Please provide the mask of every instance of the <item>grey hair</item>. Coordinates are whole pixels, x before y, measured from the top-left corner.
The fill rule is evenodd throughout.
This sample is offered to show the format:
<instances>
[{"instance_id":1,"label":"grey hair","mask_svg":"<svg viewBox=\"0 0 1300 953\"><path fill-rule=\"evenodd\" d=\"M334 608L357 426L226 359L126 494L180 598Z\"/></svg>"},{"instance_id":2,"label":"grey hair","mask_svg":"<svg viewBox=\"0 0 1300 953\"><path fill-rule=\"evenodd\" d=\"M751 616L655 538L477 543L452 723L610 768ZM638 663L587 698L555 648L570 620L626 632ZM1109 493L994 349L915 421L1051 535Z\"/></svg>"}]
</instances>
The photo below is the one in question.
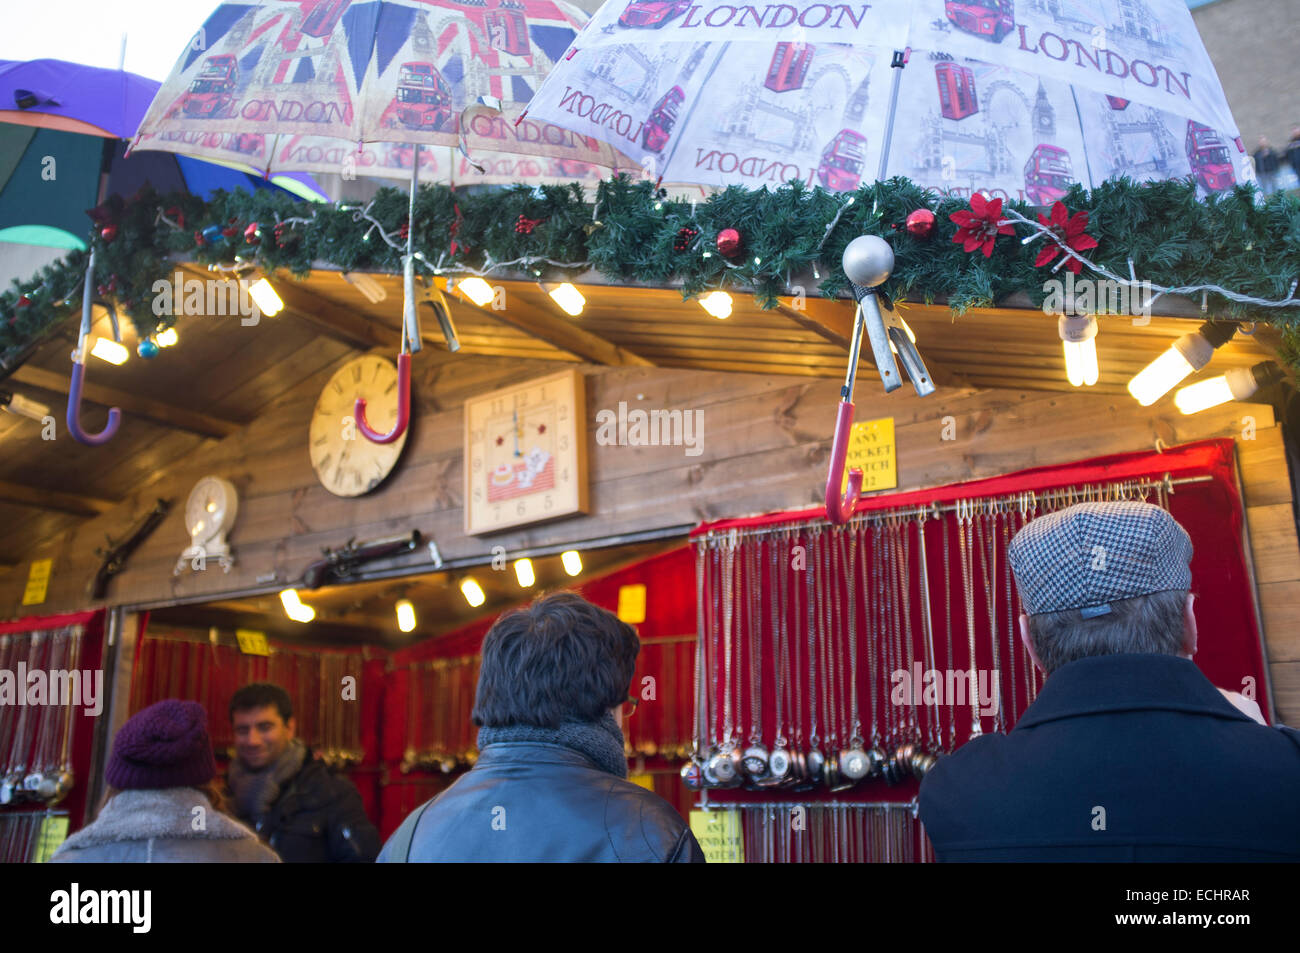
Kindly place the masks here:
<instances>
[{"instance_id":1,"label":"grey hair","mask_svg":"<svg viewBox=\"0 0 1300 953\"><path fill-rule=\"evenodd\" d=\"M1178 655L1184 651L1184 605L1188 590L1170 590L1111 602L1111 613L1084 620L1079 608L1029 615L1029 628L1035 651L1047 674L1072 661L1091 656L1140 653Z\"/></svg>"}]
</instances>

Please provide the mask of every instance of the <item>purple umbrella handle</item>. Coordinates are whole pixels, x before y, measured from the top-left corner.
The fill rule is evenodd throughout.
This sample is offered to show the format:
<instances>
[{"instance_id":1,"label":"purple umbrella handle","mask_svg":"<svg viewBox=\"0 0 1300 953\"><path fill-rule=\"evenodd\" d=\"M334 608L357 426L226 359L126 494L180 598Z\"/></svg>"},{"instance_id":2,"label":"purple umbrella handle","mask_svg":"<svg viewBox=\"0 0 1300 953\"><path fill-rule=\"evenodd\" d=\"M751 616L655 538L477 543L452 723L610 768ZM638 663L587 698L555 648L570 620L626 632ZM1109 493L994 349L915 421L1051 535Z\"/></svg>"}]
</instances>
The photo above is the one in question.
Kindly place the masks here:
<instances>
[{"instance_id":1,"label":"purple umbrella handle","mask_svg":"<svg viewBox=\"0 0 1300 953\"><path fill-rule=\"evenodd\" d=\"M69 433L80 443L91 446L99 446L108 442L116 435L121 419L120 409L116 407L110 408L106 427L98 434L87 433L82 428L80 420L82 389L85 371L85 366L82 359L75 359L70 384L66 420Z\"/></svg>"},{"instance_id":2,"label":"purple umbrella handle","mask_svg":"<svg viewBox=\"0 0 1300 953\"><path fill-rule=\"evenodd\" d=\"M393 430L387 434L382 434L372 429L366 420L366 399L359 397L354 401L354 418L358 428L367 439L376 444L388 444L397 440L406 431L409 420L410 394L410 353L404 352L397 356L399 401L397 419Z\"/></svg>"},{"instance_id":3,"label":"purple umbrella handle","mask_svg":"<svg viewBox=\"0 0 1300 953\"><path fill-rule=\"evenodd\" d=\"M846 494L841 496L840 486L843 478L854 412L854 404L847 400L841 400L838 410L826 487L826 506L828 519L835 524L845 524L853 514L859 499L863 480L863 471L856 467L849 470Z\"/></svg>"}]
</instances>

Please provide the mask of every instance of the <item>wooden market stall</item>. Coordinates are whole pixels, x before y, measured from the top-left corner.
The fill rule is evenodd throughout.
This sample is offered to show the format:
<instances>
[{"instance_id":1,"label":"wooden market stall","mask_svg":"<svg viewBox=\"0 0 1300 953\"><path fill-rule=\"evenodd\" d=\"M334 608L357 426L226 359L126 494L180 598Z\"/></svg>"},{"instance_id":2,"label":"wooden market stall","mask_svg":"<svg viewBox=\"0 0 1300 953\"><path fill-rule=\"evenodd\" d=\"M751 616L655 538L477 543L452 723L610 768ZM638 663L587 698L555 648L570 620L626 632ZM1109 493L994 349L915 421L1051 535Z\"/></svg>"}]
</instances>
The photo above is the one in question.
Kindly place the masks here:
<instances>
[{"instance_id":1,"label":"wooden market stall","mask_svg":"<svg viewBox=\"0 0 1300 953\"><path fill-rule=\"evenodd\" d=\"M449 354L433 321L425 321L424 350L413 358L411 425L399 453L375 464L376 487L347 497L313 450L312 417L338 374L397 349L401 279L375 273L368 297L349 276L322 268L301 281L274 275L285 311L250 328L232 316L188 316L179 323L180 343L152 360L93 366L86 426L100 427L104 405L121 406L126 418L116 439L101 448L43 438L36 422L0 416L0 616L14 618L110 607L115 638L102 644L111 687L94 757L78 769L93 779L116 727L152 695L138 680L166 640L182 646L190 693L200 693L201 652L223 659L225 678L285 674L300 658L364 670L367 713L346 740L329 744L354 771L373 818L387 835L422 790L436 790L444 755L463 768L465 752L427 740L409 687L471 657L494 615L530 596L504 568L523 555L546 567L542 587L570 584L557 567L561 551L580 550L587 568L575 584L612 609L623 585L648 586L645 664L662 665L676 639L669 679L681 719L636 742L634 754L652 759L656 788L684 809L691 803L673 774L683 756L696 588L688 534L702 523L815 507L824 496L828 453L853 317L852 301L786 297L771 311L738 297L731 317L717 321L673 287L619 286L592 272L575 281L587 299L581 318L564 317L537 283L507 280L502 311L448 296L461 347ZM1160 453L1187 443L1221 439L1241 493L1246 605L1257 605L1268 707L1278 721L1300 723L1300 550L1296 535L1293 452L1281 402L1231 403L1185 417L1167 401L1143 408L1124 390L1130 377L1204 317L1192 302L1169 303L1147 322L1102 317L1099 384L1075 389L1065 381L1054 319L1022 303L953 317L945 305L902 304L938 388L926 398L905 387L886 397L863 358L857 418L892 420L897 482L879 498L1122 453ZM576 370L584 409L586 511L491 532L466 529L466 410L484 396L562 372ZM297 585L321 549L419 531L420 547L364 566L355 576L301 597L318 611L306 626L285 620L275 594ZM239 500L228 538L234 564L187 565L186 498L206 476L228 481ZM696 413L695 444L623 445L599 432L598 415L642 409ZM3 385L56 408L65 399L68 340L64 329L34 351ZM118 543L160 499L172 502L166 514L111 577L101 598L87 596L107 539ZM1277 341L1264 325L1219 349L1212 368L1246 367L1275 356ZM241 660L235 628L263 630L275 651L269 660ZM411 636L397 632L390 606L397 597L414 601L421 624ZM470 573L487 589L485 605L472 610L457 589ZM210 682L201 690L216 726L224 704ZM48 584L37 594L27 584L40 561L48 559ZM669 610L655 604L666 588L679 594ZM408 791L408 772L430 779Z\"/></svg>"}]
</instances>

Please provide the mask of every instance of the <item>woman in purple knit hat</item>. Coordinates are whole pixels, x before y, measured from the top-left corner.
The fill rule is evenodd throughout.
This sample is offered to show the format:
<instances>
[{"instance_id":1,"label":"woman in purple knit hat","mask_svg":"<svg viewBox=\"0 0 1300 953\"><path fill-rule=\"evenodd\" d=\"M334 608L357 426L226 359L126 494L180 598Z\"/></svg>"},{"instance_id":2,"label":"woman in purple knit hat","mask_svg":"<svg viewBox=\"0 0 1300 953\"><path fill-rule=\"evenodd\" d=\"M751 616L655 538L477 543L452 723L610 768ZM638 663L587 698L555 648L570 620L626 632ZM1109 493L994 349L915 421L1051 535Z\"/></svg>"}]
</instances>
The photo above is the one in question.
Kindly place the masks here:
<instances>
[{"instance_id":1,"label":"woman in purple knit hat","mask_svg":"<svg viewBox=\"0 0 1300 953\"><path fill-rule=\"evenodd\" d=\"M280 862L276 854L260 842L256 834L224 812L224 803L207 728L207 714L202 706L192 701L162 700L133 715L117 733L106 773L107 799L94 822L69 837L53 855L50 862L167 863Z\"/></svg>"}]
</instances>

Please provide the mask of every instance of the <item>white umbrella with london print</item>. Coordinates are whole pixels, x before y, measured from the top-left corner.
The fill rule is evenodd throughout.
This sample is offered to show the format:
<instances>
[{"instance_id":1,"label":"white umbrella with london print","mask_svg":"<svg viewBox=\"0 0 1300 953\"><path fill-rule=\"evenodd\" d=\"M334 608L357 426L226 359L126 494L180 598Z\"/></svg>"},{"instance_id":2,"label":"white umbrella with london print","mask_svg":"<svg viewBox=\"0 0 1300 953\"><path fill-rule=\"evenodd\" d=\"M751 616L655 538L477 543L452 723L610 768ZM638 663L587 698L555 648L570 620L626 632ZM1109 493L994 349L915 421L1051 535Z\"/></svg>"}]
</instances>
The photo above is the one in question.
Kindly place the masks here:
<instances>
[{"instance_id":1,"label":"white umbrella with london print","mask_svg":"<svg viewBox=\"0 0 1300 953\"><path fill-rule=\"evenodd\" d=\"M605 144L535 122L515 124L519 111L582 26L584 14L560 0L364 0L263 0L250 3L221 3L206 20L159 91L137 133L133 148L166 150L251 167L261 172L311 170L358 174L385 171L410 176L412 217L424 145L464 153L533 152L531 138L546 140L547 154L557 161L619 165L617 154ZM357 427L373 442L391 442L403 434L409 416L409 353L420 348L414 293L413 227L409 229L404 267L405 296L402 349L398 359L400 388L398 422L390 434L376 433L364 419L364 401L357 401ZM457 345L448 318L442 323L453 351ZM328 149L330 140L342 140L347 149Z\"/></svg>"},{"instance_id":2,"label":"white umbrella with london print","mask_svg":"<svg viewBox=\"0 0 1300 953\"><path fill-rule=\"evenodd\" d=\"M904 175L945 195L982 194L1050 205L1076 180L1090 187L1118 174L1141 180L1192 177L1203 192L1222 191L1254 176L1221 86L1183 0L886 0L872 3L790 1L754 7L710 0L610 0L599 10L529 103L527 116L606 140L662 180L716 186L773 186L794 178L835 191L855 190L871 176ZM891 263L885 249L857 246L849 273L862 308L850 357L855 360L865 313L878 368L888 391L901 383L888 346L889 332L858 280L884 281ZM838 493L842 472L828 478L828 513L838 522L856 503L856 483L851 479L847 499ZM850 367L832 459L841 462L852 406Z\"/></svg>"}]
</instances>

